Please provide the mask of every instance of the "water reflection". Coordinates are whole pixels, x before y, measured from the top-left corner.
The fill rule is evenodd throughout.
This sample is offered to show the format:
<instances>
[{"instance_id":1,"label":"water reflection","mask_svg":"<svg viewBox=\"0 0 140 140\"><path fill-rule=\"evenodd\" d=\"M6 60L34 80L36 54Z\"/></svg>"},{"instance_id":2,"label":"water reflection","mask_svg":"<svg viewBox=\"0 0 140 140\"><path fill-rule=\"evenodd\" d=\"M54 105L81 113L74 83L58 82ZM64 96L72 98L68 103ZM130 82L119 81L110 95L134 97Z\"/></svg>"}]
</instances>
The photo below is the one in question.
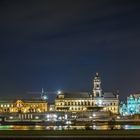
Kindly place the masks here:
<instances>
[{"instance_id":1,"label":"water reflection","mask_svg":"<svg viewBox=\"0 0 140 140\"><path fill-rule=\"evenodd\" d=\"M99 125L94 125L93 124L92 129L97 130L108 130L112 128L108 125L103 125L97 126Z\"/></svg>"},{"instance_id":2,"label":"water reflection","mask_svg":"<svg viewBox=\"0 0 140 140\"><path fill-rule=\"evenodd\" d=\"M129 130L132 129L130 130L135 129L140 129L140 126L138 125L126 125L122 126L124 129Z\"/></svg>"},{"instance_id":3,"label":"water reflection","mask_svg":"<svg viewBox=\"0 0 140 140\"><path fill-rule=\"evenodd\" d=\"M95 124L91 126L86 127L88 126L77 126L67 125L63 126L59 125L60 126L47 126L35 125L31 126L30 124L30 126L26 125L2 125L0 126L0 130L88 130L86 129L95 130L107 130L122 129L129 130L136 129L140 129L140 125L95 125Z\"/></svg>"}]
</instances>

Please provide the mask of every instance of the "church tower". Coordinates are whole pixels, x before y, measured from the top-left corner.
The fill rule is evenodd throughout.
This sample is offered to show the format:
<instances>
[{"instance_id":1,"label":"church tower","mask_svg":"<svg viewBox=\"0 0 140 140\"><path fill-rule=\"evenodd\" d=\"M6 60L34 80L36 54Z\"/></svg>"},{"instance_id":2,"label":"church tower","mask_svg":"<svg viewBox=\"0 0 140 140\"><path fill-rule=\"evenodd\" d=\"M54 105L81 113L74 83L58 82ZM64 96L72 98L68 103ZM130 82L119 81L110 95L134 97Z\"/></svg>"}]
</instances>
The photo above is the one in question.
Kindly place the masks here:
<instances>
[{"instance_id":1,"label":"church tower","mask_svg":"<svg viewBox=\"0 0 140 140\"><path fill-rule=\"evenodd\" d=\"M48 98L46 93L42 87L41 98L41 99L46 101Z\"/></svg>"},{"instance_id":2,"label":"church tower","mask_svg":"<svg viewBox=\"0 0 140 140\"><path fill-rule=\"evenodd\" d=\"M98 73L96 73L96 75L93 81L93 97L96 97L94 98L98 97L102 97L102 91L101 84L101 80Z\"/></svg>"}]
</instances>

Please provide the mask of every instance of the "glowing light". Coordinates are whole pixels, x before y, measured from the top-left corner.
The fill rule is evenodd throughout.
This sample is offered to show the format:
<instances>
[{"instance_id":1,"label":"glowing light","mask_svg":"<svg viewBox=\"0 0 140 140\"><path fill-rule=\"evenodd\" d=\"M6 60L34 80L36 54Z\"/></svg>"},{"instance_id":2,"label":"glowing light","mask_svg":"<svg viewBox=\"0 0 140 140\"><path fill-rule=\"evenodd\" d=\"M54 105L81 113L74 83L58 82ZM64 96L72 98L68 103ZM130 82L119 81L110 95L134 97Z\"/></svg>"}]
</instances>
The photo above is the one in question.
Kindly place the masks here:
<instances>
[{"instance_id":1,"label":"glowing light","mask_svg":"<svg viewBox=\"0 0 140 140\"><path fill-rule=\"evenodd\" d=\"M10 116L9 119L13 119L13 116Z\"/></svg>"},{"instance_id":2,"label":"glowing light","mask_svg":"<svg viewBox=\"0 0 140 140\"><path fill-rule=\"evenodd\" d=\"M96 129L96 125L93 125L93 129Z\"/></svg>"},{"instance_id":3,"label":"glowing light","mask_svg":"<svg viewBox=\"0 0 140 140\"><path fill-rule=\"evenodd\" d=\"M62 117L61 116L57 119L62 120Z\"/></svg>"},{"instance_id":4,"label":"glowing light","mask_svg":"<svg viewBox=\"0 0 140 140\"><path fill-rule=\"evenodd\" d=\"M96 117L96 114L93 114L93 117Z\"/></svg>"},{"instance_id":5,"label":"glowing light","mask_svg":"<svg viewBox=\"0 0 140 140\"><path fill-rule=\"evenodd\" d=\"M66 121L66 124L72 124L71 121Z\"/></svg>"},{"instance_id":6,"label":"glowing light","mask_svg":"<svg viewBox=\"0 0 140 140\"><path fill-rule=\"evenodd\" d=\"M69 118L68 117L66 113L65 115L65 119Z\"/></svg>"},{"instance_id":7,"label":"glowing light","mask_svg":"<svg viewBox=\"0 0 140 140\"><path fill-rule=\"evenodd\" d=\"M92 116L89 116L89 119L92 119Z\"/></svg>"},{"instance_id":8,"label":"glowing light","mask_svg":"<svg viewBox=\"0 0 140 140\"><path fill-rule=\"evenodd\" d=\"M36 116L35 119L39 119L39 116Z\"/></svg>"},{"instance_id":9,"label":"glowing light","mask_svg":"<svg viewBox=\"0 0 140 140\"><path fill-rule=\"evenodd\" d=\"M99 105L102 105L102 100L99 100Z\"/></svg>"},{"instance_id":10,"label":"glowing light","mask_svg":"<svg viewBox=\"0 0 140 140\"><path fill-rule=\"evenodd\" d=\"M120 116L117 116L117 119L120 119Z\"/></svg>"},{"instance_id":11,"label":"glowing light","mask_svg":"<svg viewBox=\"0 0 140 140\"><path fill-rule=\"evenodd\" d=\"M43 98L45 100L47 100L48 99L46 95L44 95Z\"/></svg>"},{"instance_id":12,"label":"glowing light","mask_svg":"<svg viewBox=\"0 0 140 140\"><path fill-rule=\"evenodd\" d=\"M55 114L52 116L55 118L57 118L57 115Z\"/></svg>"},{"instance_id":13,"label":"glowing light","mask_svg":"<svg viewBox=\"0 0 140 140\"><path fill-rule=\"evenodd\" d=\"M57 93L60 94L62 93L61 90L58 90Z\"/></svg>"},{"instance_id":14,"label":"glowing light","mask_svg":"<svg viewBox=\"0 0 140 140\"><path fill-rule=\"evenodd\" d=\"M47 118L50 118L50 115L48 113Z\"/></svg>"}]
</instances>

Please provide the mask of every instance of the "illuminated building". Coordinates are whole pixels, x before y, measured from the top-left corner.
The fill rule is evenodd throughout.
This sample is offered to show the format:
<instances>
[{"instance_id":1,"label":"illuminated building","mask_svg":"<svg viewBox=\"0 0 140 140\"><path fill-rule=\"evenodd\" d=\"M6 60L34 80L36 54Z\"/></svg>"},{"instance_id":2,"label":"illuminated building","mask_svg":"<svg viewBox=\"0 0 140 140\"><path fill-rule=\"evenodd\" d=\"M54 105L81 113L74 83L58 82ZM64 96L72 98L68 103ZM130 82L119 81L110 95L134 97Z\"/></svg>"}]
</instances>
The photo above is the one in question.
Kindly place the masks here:
<instances>
[{"instance_id":1,"label":"illuminated building","mask_svg":"<svg viewBox=\"0 0 140 140\"><path fill-rule=\"evenodd\" d=\"M0 101L0 113L32 113L30 112L34 113L41 112L39 113L43 112L46 112L48 108L47 106L48 106L47 102L43 100L39 99L41 100L37 100L37 99L35 100L15 100L17 101L12 100Z\"/></svg>"},{"instance_id":2,"label":"illuminated building","mask_svg":"<svg viewBox=\"0 0 140 140\"><path fill-rule=\"evenodd\" d=\"M128 98L127 96L127 100L126 104L124 103L123 102L120 106L120 114L124 116L127 115L140 114L140 94L132 94L134 95L131 94Z\"/></svg>"},{"instance_id":3,"label":"illuminated building","mask_svg":"<svg viewBox=\"0 0 140 140\"><path fill-rule=\"evenodd\" d=\"M119 102L118 95L110 92L103 92L101 86L101 80L98 73L96 73L96 75L93 81L93 91L92 93L84 92L66 93L60 91L59 90L58 95L55 101L55 110L58 111L78 112L87 111L91 109L91 108L98 107L104 107L102 108L106 111L111 111L113 113L118 114L119 110Z\"/></svg>"}]
</instances>

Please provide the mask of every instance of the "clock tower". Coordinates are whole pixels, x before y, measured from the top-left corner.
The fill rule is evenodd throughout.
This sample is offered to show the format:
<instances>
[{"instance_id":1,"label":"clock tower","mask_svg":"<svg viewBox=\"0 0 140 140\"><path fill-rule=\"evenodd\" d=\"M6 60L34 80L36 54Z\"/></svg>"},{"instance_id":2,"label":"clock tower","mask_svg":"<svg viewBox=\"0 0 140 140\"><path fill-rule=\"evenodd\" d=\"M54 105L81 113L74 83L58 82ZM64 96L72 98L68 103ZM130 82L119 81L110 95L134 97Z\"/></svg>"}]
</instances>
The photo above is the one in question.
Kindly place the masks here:
<instances>
[{"instance_id":1,"label":"clock tower","mask_svg":"<svg viewBox=\"0 0 140 140\"><path fill-rule=\"evenodd\" d=\"M98 97L96 98L101 97L102 97L102 91L101 84L101 80L98 73L97 72L93 81L93 97L95 98Z\"/></svg>"}]
</instances>

